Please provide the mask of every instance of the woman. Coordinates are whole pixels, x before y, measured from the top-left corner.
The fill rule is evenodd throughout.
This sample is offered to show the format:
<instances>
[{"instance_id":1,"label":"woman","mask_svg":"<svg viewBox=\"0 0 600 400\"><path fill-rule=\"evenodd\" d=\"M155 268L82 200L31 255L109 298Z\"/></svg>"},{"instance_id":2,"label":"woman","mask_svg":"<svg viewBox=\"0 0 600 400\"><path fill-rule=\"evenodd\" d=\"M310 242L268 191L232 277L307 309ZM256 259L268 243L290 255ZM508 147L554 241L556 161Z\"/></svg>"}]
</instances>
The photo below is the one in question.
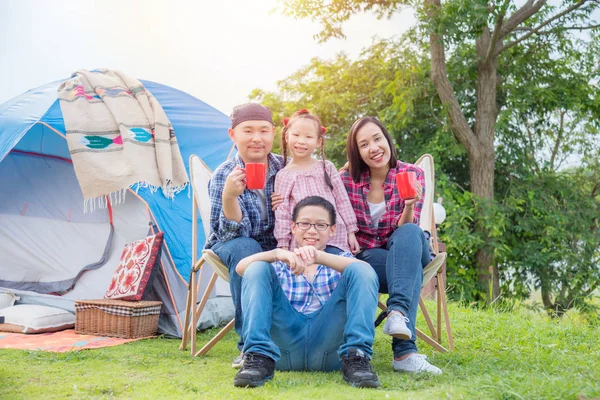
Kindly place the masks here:
<instances>
[{"instance_id":1,"label":"woman","mask_svg":"<svg viewBox=\"0 0 600 400\"><path fill-rule=\"evenodd\" d=\"M374 117L363 117L355 122L350 131L347 142L348 167L341 176L356 214L359 231L355 234L361 249L356 257L370 264L378 275L381 292L389 292L388 307L389 313L383 330L385 334L393 336L392 347L394 354L393 366L395 370L406 372L427 372L441 375L441 370L428 362L425 356L417 354L415 327L415 322L419 301L424 267L431 261L428 240L418 225L423 202L424 184L424 172L417 166L399 161L391 138L383 124ZM417 196L413 199L400 199L394 177L403 171L415 171L417 178Z\"/></svg>"}]
</instances>

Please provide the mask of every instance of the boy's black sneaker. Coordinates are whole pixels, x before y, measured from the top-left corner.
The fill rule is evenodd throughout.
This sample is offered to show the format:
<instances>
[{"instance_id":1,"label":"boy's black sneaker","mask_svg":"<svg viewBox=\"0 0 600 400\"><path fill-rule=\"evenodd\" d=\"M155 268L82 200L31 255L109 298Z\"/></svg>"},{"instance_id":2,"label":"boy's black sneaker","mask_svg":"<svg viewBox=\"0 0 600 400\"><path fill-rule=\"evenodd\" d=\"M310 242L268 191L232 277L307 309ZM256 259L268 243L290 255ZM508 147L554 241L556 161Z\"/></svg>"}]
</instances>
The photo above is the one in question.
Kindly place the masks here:
<instances>
[{"instance_id":1,"label":"boy's black sneaker","mask_svg":"<svg viewBox=\"0 0 600 400\"><path fill-rule=\"evenodd\" d=\"M344 380L354 387L365 388L375 388L379 387L379 382L377 374L374 371L371 366L368 358L362 351L355 349L350 349L347 355L342 356L342 373Z\"/></svg>"},{"instance_id":2,"label":"boy's black sneaker","mask_svg":"<svg viewBox=\"0 0 600 400\"><path fill-rule=\"evenodd\" d=\"M244 355L244 360L243 365L234 378L234 386L239 387L256 387L264 385L266 381L270 380L274 377L275 362L274 360L266 356L256 353L248 353Z\"/></svg>"}]
</instances>

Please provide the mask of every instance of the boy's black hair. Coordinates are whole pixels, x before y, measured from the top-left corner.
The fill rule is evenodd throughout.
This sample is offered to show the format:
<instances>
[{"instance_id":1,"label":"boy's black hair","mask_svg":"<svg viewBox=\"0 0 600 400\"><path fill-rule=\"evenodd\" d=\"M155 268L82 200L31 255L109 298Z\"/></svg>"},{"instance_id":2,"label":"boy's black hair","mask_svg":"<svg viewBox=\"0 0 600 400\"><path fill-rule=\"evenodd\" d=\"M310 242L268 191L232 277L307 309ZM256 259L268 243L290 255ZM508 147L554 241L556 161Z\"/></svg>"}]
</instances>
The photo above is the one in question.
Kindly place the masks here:
<instances>
[{"instance_id":1,"label":"boy's black hair","mask_svg":"<svg viewBox=\"0 0 600 400\"><path fill-rule=\"evenodd\" d=\"M316 206L324 208L329 213L330 219L330 225L336 225L336 212L334 206L327 200L322 197L318 196L309 196L297 203L293 210L292 217L292 221L295 222L299 212L303 208L309 206Z\"/></svg>"}]
</instances>

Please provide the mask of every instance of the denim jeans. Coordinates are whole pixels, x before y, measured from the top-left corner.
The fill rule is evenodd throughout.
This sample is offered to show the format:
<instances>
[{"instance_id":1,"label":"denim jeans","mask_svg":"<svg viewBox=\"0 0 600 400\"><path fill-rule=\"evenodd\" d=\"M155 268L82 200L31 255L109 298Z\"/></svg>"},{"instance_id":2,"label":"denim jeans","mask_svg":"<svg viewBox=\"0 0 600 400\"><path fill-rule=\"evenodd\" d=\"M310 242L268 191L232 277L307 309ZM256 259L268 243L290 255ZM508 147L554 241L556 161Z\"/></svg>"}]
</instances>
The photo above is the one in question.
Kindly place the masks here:
<instances>
[{"instance_id":1,"label":"denim jeans","mask_svg":"<svg viewBox=\"0 0 600 400\"><path fill-rule=\"evenodd\" d=\"M358 254L357 258L369 263L378 275L381 293L389 293L387 304L389 310L396 310L402 312L409 320L408 326L412 333L411 340L392 339L392 348L395 357L417 352L415 328L415 322L419 301L423 276L423 268L430 262L430 252L429 245L423 231L416 224L404 224L396 229L389 239L385 248L376 248L364 250Z\"/></svg>"},{"instance_id":2,"label":"denim jeans","mask_svg":"<svg viewBox=\"0 0 600 400\"><path fill-rule=\"evenodd\" d=\"M340 356L346 354L349 349L353 348L361 350L369 357L373 355L372 347L375 333L373 321L378 291L377 277L372 268L362 263L354 262L345 269L337 286L329 299L320 310L310 314L302 314L295 310L289 302L282 289L273 266L269 262L254 262L246 268L242 281L242 297L244 344L244 353L255 352L274 359L278 370L332 371L340 368Z\"/></svg>"},{"instance_id":3,"label":"denim jeans","mask_svg":"<svg viewBox=\"0 0 600 400\"><path fill-rule=\"evenodd\" d=\"M235 329L240 338L238 345L238 350L242 350L243 346L242 335L242 311L240 299L241 285L241 276L237 274L235 269L239 261L251 255L273 249L271 248L264 249L255 239L245 237L239 237L228 241L215 244L212 249L226 266L228 267L230 280L230 290L235 311Z\"/></svg>"}]
</instances>

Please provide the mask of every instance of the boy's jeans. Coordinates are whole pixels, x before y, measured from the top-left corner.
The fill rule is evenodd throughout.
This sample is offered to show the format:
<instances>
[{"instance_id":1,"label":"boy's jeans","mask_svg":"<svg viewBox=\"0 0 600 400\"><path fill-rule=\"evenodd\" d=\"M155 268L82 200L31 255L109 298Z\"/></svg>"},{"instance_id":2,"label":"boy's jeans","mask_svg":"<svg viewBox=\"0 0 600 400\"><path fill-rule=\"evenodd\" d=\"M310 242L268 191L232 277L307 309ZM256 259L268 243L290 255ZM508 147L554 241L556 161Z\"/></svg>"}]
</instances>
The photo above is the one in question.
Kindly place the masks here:
<instances>
[{"instance_id":1,"label":"boy's jeans","mask_svg":"<svg viewBox=\"0 0 600 400\"><path fill-rule=\"evenodd\" d=\"M226 266L228 267L230 280L230 290L235 312L235 330L240 338L237 345L239 351L243 349L242 323L243 319L240 299L241 285L242 279L237 273L235 269L239 261L251 255L266 251L273 250L274 247L263 247L254 239L246 237L239 237L228 241L215 244L212 249ZM338 254L343 251L334 246L327 246L325 251L332 254Z\"/></svg>"},{"instance_id":2,"label":"boy's jeans","mask_svg":"<svg viewBox=\"0 0 600 400\"><path fill-rule=\"evenodd\" d=\"M276 361L276 368L280 370L307 370L328 371L340 369L340 356L347 353L350 348L359 349L371 358L375 331L374 326L374 313L377 305L378 285L376 274L370 266L357 262L351 264L345 269L339 282L331 297L319 311L306 315L300 313L293 308L284 294L272 265L266 262L254 262L246 269L242 281L241 301L243 313L244 353L253 352L268 356Z\"/></svg>"}]
</instances>

